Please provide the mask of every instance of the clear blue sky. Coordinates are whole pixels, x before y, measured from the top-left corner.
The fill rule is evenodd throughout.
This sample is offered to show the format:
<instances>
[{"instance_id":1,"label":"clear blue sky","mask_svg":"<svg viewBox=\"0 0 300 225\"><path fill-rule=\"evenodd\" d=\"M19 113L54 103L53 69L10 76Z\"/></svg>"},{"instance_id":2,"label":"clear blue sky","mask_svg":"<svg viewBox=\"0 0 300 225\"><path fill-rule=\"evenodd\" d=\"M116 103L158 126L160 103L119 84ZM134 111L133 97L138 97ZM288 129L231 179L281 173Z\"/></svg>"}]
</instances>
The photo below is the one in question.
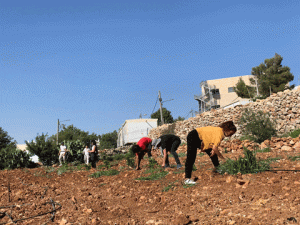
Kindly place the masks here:
<instances>
[{"instance_id":1,"label":"clear blue sky","mask_svg":"<svg viewBox=\"0 0 300 225\"><path fill-rule=\"evenodd\" d=\"M88 0L16 1L0 1L0 126L20 144L33 139L39 134L46 133L52 135L56 133L57 119L70 121L62 122L68 125L72 124L85 131L101 134L118 130L126 119L134 119L139 117L140 113L145 114L149 117L152 112L160 89L163 100L175 99L163 104L171 112L174 118L191 116L189 111L198 109L198 103L194 99L194 95L200 94L199 83L203 80L223 78L250 74L252 68L278 53L283 57L282 65L289 66L295 78L292 84L298 84L299 69L300 37L299 27L300 21L300 1L296 0L226 0Z\"/></svg>"}]
</instances>

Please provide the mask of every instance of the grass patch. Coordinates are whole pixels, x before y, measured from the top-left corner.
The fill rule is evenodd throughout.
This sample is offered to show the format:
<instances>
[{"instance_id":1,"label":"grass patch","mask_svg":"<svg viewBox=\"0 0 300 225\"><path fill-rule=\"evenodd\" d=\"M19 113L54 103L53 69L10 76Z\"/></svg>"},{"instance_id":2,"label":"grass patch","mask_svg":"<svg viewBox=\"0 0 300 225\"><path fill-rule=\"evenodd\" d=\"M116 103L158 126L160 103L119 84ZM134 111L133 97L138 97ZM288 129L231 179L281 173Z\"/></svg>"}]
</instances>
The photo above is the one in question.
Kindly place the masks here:
<instances>
[{"instance_id":1,"label":"grass patch","mask_svg":"<svg viewBox=\"0 0 300 225\"><path fill-rule=\"evenodd\" d=\"M102 176L109 176L118 175L119 173L119 171L117 170L111 169L113 170L99 171L98 171L88 176L95 178L98 178Z\"/></svg>"},{"instance_id":2,"label":"grass patch","mask_svg":"<svg viewBox=\"0 0 300 225\"><path fill-rule=\"evenodd\" d=\"M297 138L300 134L300 129L296 129L298 130L295 130L289 133L289 136L293 138Z\"/></svg>"},{"instance_id":3,"label":"grass patch","mask_svg":"<svg viewBox=\"0 0 300 225\"><path fill-rule=\"evenodd\" d=\"M197 184L183 184L183 188L189 188L195 186Z\"/></svg>"},{"instance_id":4,"label":"grass patch","mask_svg":"<svg viewBox=\"0 0 300 225\"><path fill-rule=\"evenodd\" d=\"M145 170L144 174L145 173L146 174L150 173L154 173L159 172L163 170L162 168L152 168Z\"/></svg>"},{"instance_id":5,"label":"grass patch","mask_svg":"<svg viewBox=\"0 0 300 225\"><path fill-rule=\"evenodd\" d=\"M162 172L153 173L150 175L146 177L140 177L135 180L157 180L161 179L167 175L169 173L166 171L160 171Z\"/></svg>"},{"instance_id":6,"label":"grass patch","mask_svg":"<svg viewBox=\"0 0 300 225\"><path fill-rule=\"evenodd\" d=\"M255 152L263 153L270 152L271 152L271 149L269 147L267 148L255 150Z\"/></svg>"},{"instance_id":7,"label":"grass patch","mask_svg":"<svg viewBox=\"0 0 300 225\"><path fill-rule=\"evenodd\" d=\"M300 156L288 156L288 159L292 161L299 161L300 160Z\"/></svg>"},{"instance_id":8,"label":"grass patch","mask_svg":"<svg viewBox=\"0 0 300 225\"><path fill-rule=\"evenodd\" d=\"M202 157L202 156L206 155L203 153L199 153L198 156Z\"/></svg>"},{"instance_id":9,"label":"grass patch","mask_svg":"<svg viewBox=\"0 0 300 225\"><path fill-rule=\"evenodd\" d=\"M239 173L244 174L262 172L270 169L269 165L271 161L263 160L258 161L256 158L256 153L255 151L251 151L244 147L244 158L240 156L237 160L228 159L225 163L220 165L217 170L220 174L224 174L226 172L229 174L235 174Z\"/></svg>"},{"instance_id":10,"label":"grass patch","mask_svg":"<svg viewBox=\"0 0 300 225\"><path fill-rule=\"evenodd\" d=\"M153 169L158 166L158 162L154 159L153 158L149 158L148 161L149 162L148 167L151 169Z\"/></svg>"},{"instance_id":11,"label":"grass patch","mask_svg":"<svg viewBox=\"0 0 300 225\"><path fill-rule=\"evenodd\" d=\"M162 189L162 192L166 192L170 190L171 189L172 189L176 186L175 183L175 182L172 183Z\"/></svg>"},{"instance_id":12,"label":"grass patch","mask_svg":"<svg viewBox=\"0 0 300 225\"><path fill-rule=\"evenodd\" d=\"M82 170L85 169L86 170L90 170L91 168L91 164L87 165L88 164L80 164L76 166L77 171L78 170Z\"/></svg>"},{"instance_id":13,"label":"grass patch","mask_svg":"<svg viewBox=\"0 0 300 225\"><path fill-rule=\"evenodd\" d=\"M177 174L184 173L186 171L184 170L177 170L179 171L174 171L173 174Z\"/></svg>"},{"instance_id":14,"label":"grass patch","mask_svg":"<svg viewBox=\"0 0 300 225\"><path fill-rule=\"evenodd\" d=\"M182 153L178 153L178 157L185 157L186 155L186 153L180 152ZM169 154L169 157L175 157L171 154Z\"/></svg>"},{"instance_id":15,"label":"grass patch","mask_svg":"<svg viewBox=\"0 0 300 225\"><path fill-rule=\"evenodd\" d=\"M281 159L281 157L275 157L273 158L268 158L265 160L260 160L268 163L270 163Z\"/></svg>"},{"instance_id":16,"label":"grass patch","mask_svg":"<svg viewBox=\"0 0 300 225\"><path fill-rule=\"evenodd\" d=\"M66 172L72 171L73 169L66 164L63 164L62 166L57 169L57 171L56 171L58 175L60 175Z\"/></svg>"}]
</instances>

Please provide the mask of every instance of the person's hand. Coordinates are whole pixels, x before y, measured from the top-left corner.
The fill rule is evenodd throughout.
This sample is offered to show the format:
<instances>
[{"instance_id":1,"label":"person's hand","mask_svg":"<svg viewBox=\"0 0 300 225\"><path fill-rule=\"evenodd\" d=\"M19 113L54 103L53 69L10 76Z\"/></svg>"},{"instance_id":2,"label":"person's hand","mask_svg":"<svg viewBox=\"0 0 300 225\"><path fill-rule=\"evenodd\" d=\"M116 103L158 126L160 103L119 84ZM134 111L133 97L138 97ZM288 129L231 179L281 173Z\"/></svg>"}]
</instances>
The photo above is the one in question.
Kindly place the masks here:
<instances>
[{"instance_id":1,"label":"person's hand","mask_svg":"<svg viewBox=\"0 0 300 225\"><path fill-rule=\"evenodd\" d=\"M216 154L214 150L212 150L211 153L210 157L214 156Z\"/></svg>"}]
</instances>

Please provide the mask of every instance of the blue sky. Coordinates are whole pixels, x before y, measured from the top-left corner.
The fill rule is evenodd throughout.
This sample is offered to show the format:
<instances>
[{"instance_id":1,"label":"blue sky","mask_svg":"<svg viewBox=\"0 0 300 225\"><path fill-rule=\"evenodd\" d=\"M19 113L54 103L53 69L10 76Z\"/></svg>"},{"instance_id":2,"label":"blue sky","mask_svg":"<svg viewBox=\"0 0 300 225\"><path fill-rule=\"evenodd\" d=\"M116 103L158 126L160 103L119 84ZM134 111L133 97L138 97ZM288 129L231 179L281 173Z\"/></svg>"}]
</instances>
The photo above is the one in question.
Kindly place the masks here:
<instances>
[{"instance_id":1,"label":"blue sky","mask_svg":"<svg viewBox=\"0 0 300 225\"><path fill-rule=\"evenodd\" d=\"M300 32L299 28L300 20L299 12L300 4L299 0L253 0L249 1L219 0L129 0L45 1L0 1L0 126L21 145L26 140L32 140L40 133L56 134L57 118L67 125L73 125L85 131L101 134L118 130L126 119L136 119L141 114L148 114L144 118L150 117L160 89L163 100L175 99L173 101L165 102L163 106L170 110L174 118L180 116L188 118L191 110L198 110L198 103L193 98L200 93L199 83L203 80L223 78L250 74L252 68L278 53L283 57L282 65L289 66L295 78L292 84L298 84L299 72ZM158 103L153 111L158 109Z\"/></svg>"}]
</instances>

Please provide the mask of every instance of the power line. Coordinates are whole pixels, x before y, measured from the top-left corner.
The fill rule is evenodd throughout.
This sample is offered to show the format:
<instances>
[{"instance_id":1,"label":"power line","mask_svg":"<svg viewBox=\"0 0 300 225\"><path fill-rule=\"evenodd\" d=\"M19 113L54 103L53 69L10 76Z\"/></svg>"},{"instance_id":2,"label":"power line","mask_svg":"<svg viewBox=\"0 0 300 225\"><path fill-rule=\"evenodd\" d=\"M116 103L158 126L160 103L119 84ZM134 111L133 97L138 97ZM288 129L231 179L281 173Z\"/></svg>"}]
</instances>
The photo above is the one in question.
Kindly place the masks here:
<instances>
[{"instance_id":1,"label":"power line","mask_svg":"<svg viewBox=\"0 0 300 225\"><path fill-rule=\"evenodd\" d=\"M158 96L154 107L152 112L149 116L149 118L150 118L154 111L157 103L158 101Z\"/></svg>"}]
</instances>

